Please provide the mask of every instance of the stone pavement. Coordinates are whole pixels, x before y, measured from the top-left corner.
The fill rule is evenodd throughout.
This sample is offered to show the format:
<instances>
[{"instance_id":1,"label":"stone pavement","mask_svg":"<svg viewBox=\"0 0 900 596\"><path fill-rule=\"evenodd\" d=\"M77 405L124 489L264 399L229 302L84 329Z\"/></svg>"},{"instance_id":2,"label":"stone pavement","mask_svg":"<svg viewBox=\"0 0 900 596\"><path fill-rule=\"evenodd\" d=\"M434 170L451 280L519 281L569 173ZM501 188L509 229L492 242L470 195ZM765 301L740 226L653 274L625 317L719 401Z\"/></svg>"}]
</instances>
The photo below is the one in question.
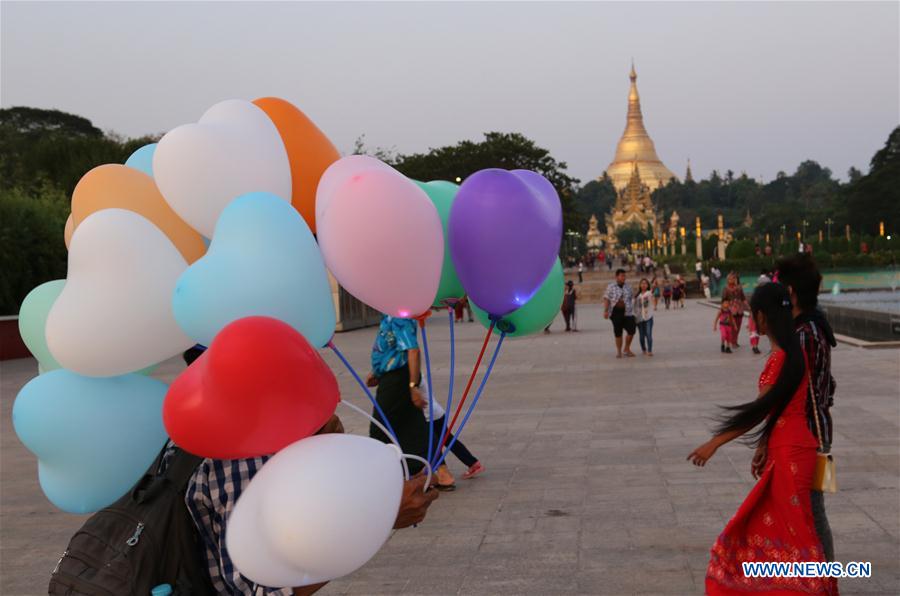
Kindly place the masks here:
<instances>
[{"instance_id":1,"label":"stone pavement","mask_svg":"<svg viewBox=\"0 0 900 596\"><path fill-rule=\"evenodd\" d=\"M733 355L721 354L712 327L714 311L690 300L686 309L656 312L656 357L615 360L610 325L593 304L579 308L580 334L565 334L558 319L552 334L507 341L487 390L462 438L487 467L485 475L471 481L457 480L458 491L441 495L423 525L395 533L379 554L355 574L331 583L321 594L702 594L709 547L754 483L748 471L752 450L736 443L723 448L703 470L686 463L686 454L708 437L709 418L718 404L752 399L764 358L743 347ZM834 352L834 373L837 380L835 448L841 492L826 498L839 561L872 561L873 578L841 580L842 594L899 594L900 586L900 350L867 350L841 345ZM81 518L54 511L37 487L34 458L19 444L10 426L10 411L16 392L34 373L34 361L22 360L2 364L2 471L0 524L0 594L44 594L49 572ZM448 376L447 326L443 314L429 320L435 383L440 399L445 399ZM481 326L467 323L457 327L458 387L462 386L484 335ZM355 364L365 371L374 329L338 335L336 341ZM366 400L331 355L325 355L338 375L344 397L361 406ZM351 413L341 415L349 432L364 433L367 423ZM160 377L171 378L182 367L173 360L159 370ZM453 472L460 475L462 466L451 458Z\"/></svg>"}]
</instances>

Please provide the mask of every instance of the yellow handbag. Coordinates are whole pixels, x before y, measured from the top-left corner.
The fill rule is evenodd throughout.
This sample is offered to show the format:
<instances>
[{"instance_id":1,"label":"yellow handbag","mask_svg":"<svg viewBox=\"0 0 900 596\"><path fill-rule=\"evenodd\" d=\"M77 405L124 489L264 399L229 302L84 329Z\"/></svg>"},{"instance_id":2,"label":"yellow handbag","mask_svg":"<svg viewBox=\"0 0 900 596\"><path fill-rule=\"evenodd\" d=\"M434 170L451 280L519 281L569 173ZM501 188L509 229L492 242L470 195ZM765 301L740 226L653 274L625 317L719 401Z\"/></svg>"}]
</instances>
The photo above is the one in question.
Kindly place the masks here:
<instances>
[{"instance_id":1,"label":"yellow handbag","mask_svg":"<svg viewBox=\"0 0 900 596\"><path fill-rule=\"evenodd\" d=\"M815 401L812 380L808 369L807 368L808 386L808 391L813 411L819 448L817 452L816 466L812 483L812 489L823 492L834 493L837 491L836 468L833 456L829 453L824 452L824 446L818 414L818 409Z\"/></svg>"}]
</instances>

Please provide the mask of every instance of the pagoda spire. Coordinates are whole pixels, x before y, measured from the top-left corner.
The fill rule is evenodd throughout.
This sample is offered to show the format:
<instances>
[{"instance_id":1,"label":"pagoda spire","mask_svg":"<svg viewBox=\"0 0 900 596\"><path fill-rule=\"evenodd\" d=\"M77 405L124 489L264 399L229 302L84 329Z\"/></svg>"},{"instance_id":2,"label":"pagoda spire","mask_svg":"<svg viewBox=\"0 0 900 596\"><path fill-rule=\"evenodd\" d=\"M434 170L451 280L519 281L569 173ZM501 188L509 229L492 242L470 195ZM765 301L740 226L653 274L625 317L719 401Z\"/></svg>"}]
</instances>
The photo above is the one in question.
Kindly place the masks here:
<instances>
[{"instance_id":1,"label":"pagoda spire","mask_svg":"<svg viewBox=\"0 0 900 596\"><path fill-rule=\"evenodd\" d=\"M626 126L617 146L615 156L607 171L617 189L622 189L630 183L632 162L639 163L644 182L653 190L668 183L670 179L677 177L661 162L656 152L654 144L647 131L644 124L640 97L637 87L637 74L633 59L629 74L630 86L626 122Z\"/></svg>"},{"instance_id":2,"label":"pagoda spire","mask_svg":"<svg viewBox=\"0 0 900 596\"><path fill-rule=\"evenodd\" d=\"M690 158L688 158L687 161L687 165L685 177L685 182L693 182L694 180L692 174L690 162Z\"/></svg>"}]
</instances>

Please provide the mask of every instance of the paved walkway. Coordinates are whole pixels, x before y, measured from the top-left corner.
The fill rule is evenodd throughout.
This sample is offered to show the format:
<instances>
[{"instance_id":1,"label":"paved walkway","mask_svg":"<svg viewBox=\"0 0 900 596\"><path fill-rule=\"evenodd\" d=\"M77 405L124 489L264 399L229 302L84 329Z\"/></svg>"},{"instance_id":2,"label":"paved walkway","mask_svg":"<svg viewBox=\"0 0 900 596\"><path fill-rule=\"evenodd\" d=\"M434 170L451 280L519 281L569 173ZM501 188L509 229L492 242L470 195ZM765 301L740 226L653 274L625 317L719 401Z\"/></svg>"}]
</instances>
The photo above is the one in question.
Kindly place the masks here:
<instances>
[{"instance_id":1,"label":"paved walkway","mask_svg":"<svg viewBox=\"0 0 900 596\"><path fill-rule=\"evenodd\" d=\"M486 475L470 481L458 480L459 491L442 495L421 527L397 532L374 559L353 575L331 583L322 594L701 594L709 547L751 487L749 448L729 444L702 470L685 462L686 453L708 437L708 416L715 413L714 404L751 399L764 360L743 347L735 355L720 354L712 325L714 311L691 300L685 310L657 312L655 357L615 360L610 326L592 304L579 310L580 334L563 334L558 319L551 334L507 342L488 388L462 438L487 467ZM835 446L841 492L826 499L839 561L872 561L873 579L841 581L842 594L900 594L900 350L863 350L843 345L835 351L834 373L838 383ZM8 418L15 393L34 373L34 362L22 360L2 364L2 484L0 594L44 594L48 575L80 518L54 511L37 487L34 458L18 444ZM439 317L430 323L436 387L447 390L447 327ZM365 368L374 331L370 329L339 335L337 341L354 363ZM460 369L470 367L483 335L477 323L457 326ZM335 366L345 396L359 405L365 401L349 377ZM363 433L367 423L345 414L347 431ZM182 367L173 361L159 371L169 379Z\"/></svg>"}]
</instances>

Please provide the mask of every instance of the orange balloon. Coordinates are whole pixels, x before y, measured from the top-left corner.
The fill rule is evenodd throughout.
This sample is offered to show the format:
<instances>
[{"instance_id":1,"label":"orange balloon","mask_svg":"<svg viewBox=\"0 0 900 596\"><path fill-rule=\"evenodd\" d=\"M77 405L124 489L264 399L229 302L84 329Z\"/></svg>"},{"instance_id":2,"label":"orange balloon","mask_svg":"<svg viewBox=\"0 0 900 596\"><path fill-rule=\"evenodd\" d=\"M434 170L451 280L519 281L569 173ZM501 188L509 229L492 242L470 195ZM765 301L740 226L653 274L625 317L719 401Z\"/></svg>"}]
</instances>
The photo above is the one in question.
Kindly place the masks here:
<instances>
[{"instance_id":1,"label":"orange balloon","mask_svg":"<svg viewBox=\"0 0 900 596\"><path fill-rule=\"evenodd\" d=\"M292 192L291 203L303 217L314 234L316 233L315 210L316 190L321 176L328 167L340 158L340 154L327 137L303 112L290 103L280 98L268 97L254 100L253 103L265 111L277 128L285 146L290 165L292 178Z\"/></svg>"},{"instance_id":2,"label":"orange balloon","mask_svg":"<svg viewBox=\"0 0 900 596\"><path fill-rule=\"evenodd\" d=\"M77 228L83 220L93 213L103 209L118 208L132 211L146 218L166 234L188 263L194 262L207 251L201 235L180 218L164 199L152 178L139 170L119 164L107 164L96 167L83 176L76 186L72 198L72 211L73 229Z\"/></svg>"},{"instance_id":3,"label":"orange balloon","mask_svg":"<svg viewBox=\"0 0 900 596\"><path fill-rule=\"evenodd\" d=\"M74 231L74 226L73 217L71 212L66 221L64 231L64 240L66 248L68 249L70 244L71 238Z\"/></svg>"}]
</instances>

